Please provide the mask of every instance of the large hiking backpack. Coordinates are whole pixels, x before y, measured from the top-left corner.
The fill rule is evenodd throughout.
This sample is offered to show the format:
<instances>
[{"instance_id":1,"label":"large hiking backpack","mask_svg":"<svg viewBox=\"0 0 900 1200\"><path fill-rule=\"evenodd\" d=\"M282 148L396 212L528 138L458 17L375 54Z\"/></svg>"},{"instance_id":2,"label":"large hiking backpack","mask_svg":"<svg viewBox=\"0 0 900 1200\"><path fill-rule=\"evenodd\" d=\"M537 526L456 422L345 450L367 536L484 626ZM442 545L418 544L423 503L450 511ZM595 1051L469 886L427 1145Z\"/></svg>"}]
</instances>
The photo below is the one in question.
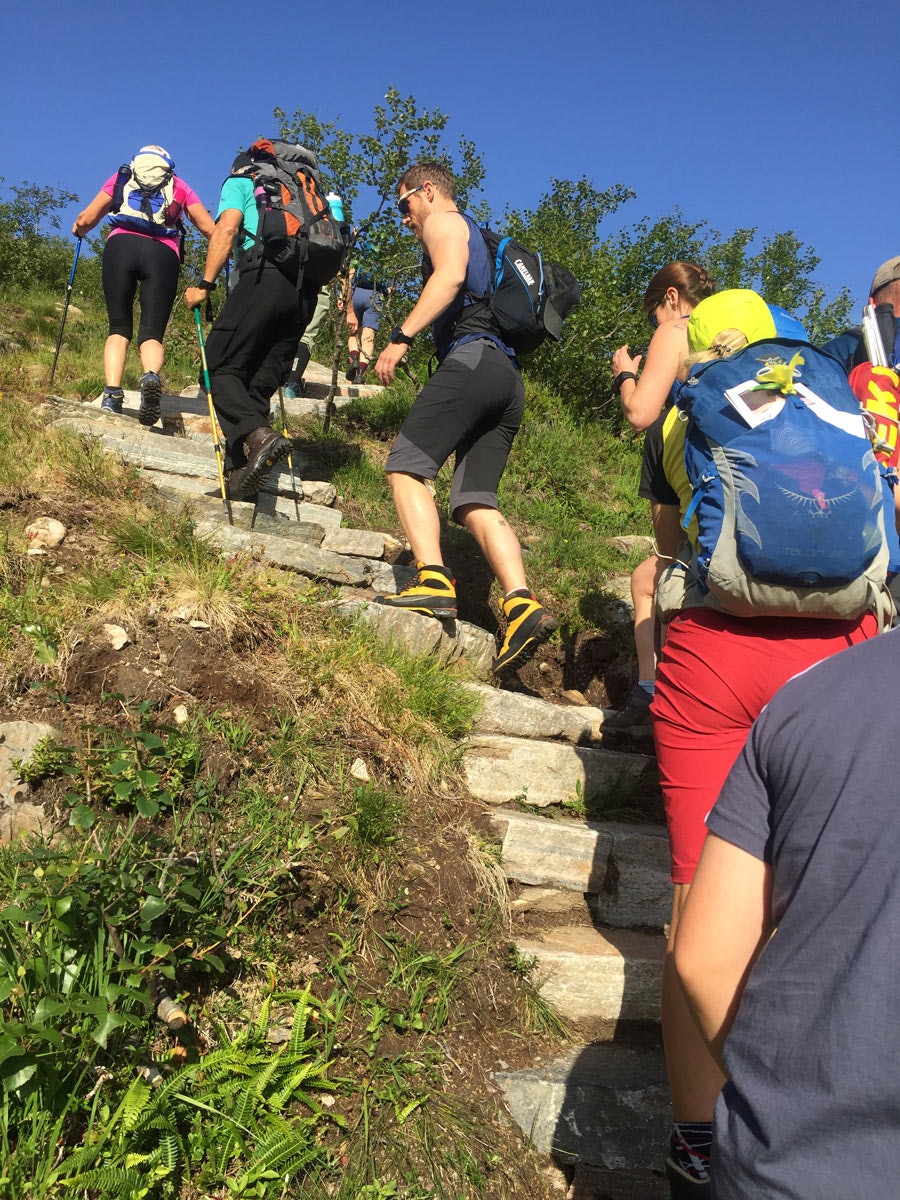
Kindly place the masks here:
<instances>
[{"instance_id":1,"label":"large hiking backpack","mask_svg":"<svg viewBox=\"0 0 900 1200\"><path fill-rule=\"evenodd\" d=\"M148 146L142 148L132 160L119 168L113 190L110 221L114 226L154 236L172 236L182 231L181 221L173 216L174 190L174 164L162 147Z\"/></svg>"},{"instance_id":2,"label":"large hiking backpack","mask_svg":"<svg viewBox=\"0 0 900 1200\"><path fill-rule=\"evenodd\" d=\"M696 518L695 544L688 561L674 563L666 572L657 597L663 619L697 602L737 616L798 615L849 619L873 609L885 620L892 608L884 586L888 557L879 473L856 398L838 361L812 346L782 339L755 343L727 358L695 365L689 379L676 388L676 404L684 422L684 467L694 495L682 521L686 530Z\"/></svg>"},{"instance_id":3,"label":"large hiking backpack","mask_svg":"<svg viewBox=\"0 0 900 1200\"><path fill-rule=\"evenodd\" d=\"M896 526L895 490L900 484L900 375L896 370L865 361L853 368L849 376L850 386L859 401L863 418L877 462L882 484L886 535L890 551L888 569L891 574L900 573L900 547Z\"/></svg>"},{"instance_id":4,"label":"large hiking backpack","mask_svg":"<svg viewBox=\"0 0 900 1200\"><path fill-rule=\"evenodd\" d=\"M242 264L242 269L260 259L271 262L300 283L313 283L319 286L329 282L341 269L348 244L349 228L336 222L321 186L316 154L302 146L273 139L260 139L236 159L231 175L252 178L259 216L259 224L249 256Z\"/></svg>"},{"instance_id":5,"label":"large hiking backpack","mask_svg":"<svg viewBox=\"0 0 900 1200\"><path fill-rule=\"evenodd\" d=\"M563 320L580 302L581 286L571 273L559 264L545 260L540 253L530 250L514 238L502 236L491 230L481 228L491 267L490 290L487 295L471 295L454 328L454 337L483 328L500 336L505 344L518 355L530 353L548 338L561 341Z\"/></svg>"},{"instance_id":6,"label":"large hiking backpack","mask_svg":"<svg viewBox=\"0 0 900 1200\"><path fill-rule=\"evenodd\" d=\"M900 372L889 367L877 366L867 361L854 367L849 376L849 383L860 404L865 424L877 459L884 471L893 475L893 479L896 484L900 462Z\"/></svg>"}]
</instances>

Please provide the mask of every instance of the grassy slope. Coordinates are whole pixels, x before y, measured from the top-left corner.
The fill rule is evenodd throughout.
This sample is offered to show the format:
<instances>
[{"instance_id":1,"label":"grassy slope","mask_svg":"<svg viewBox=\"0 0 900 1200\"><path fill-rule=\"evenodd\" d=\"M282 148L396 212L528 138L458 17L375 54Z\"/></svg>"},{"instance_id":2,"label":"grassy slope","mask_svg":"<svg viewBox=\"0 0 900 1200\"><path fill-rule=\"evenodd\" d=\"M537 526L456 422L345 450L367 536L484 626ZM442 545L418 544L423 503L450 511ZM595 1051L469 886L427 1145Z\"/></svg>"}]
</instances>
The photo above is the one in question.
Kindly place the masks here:
<instances>
[{"instance_id":1,"label":"grassy slope","mask_svg":"<svg viewBox=\"0 0 900 1200\"><path fill-rule=\"evenodd\" d=\"M557 1032L508 953L503 880L457 774L458 739L472 719L472 702L450 674L347 633L320 604L331 593L241 559L226 563L193 536L187 515L174 522L136 476L85 441L48 432L39 406L58 321L52 300L32 297L3 319L22 349L0 357L0 520L4 582L0 615L0 708L4 717L45 718L62 730L61 747L43 748L33 772L34 791L57 820L55 838L0 853L0 899L9 916L0 965L0 1074L6 1086L6 1175L0 1178L0 1196L73 1194L154 1196L531 1197L543 1194L536 1166L496 1115L486 1076L498 1060L527 1062ZM534 393L505 479L502 503L527 546L531 585L558 610L568 637L603 620L605 576L631 566L603 540L648 526L636 494L637 446L576 425L556 398ZM322 455L336 463L335 480L353 520L389 529L395 522L379 463L409 396L388 397L341 417ZM96 393L102 341L97 313L87 306L68 334L54 390L81 397ZM61 517L71 532L48 562L25 555L24 526L38 514ZM179 325L168 342L170 387L195 378L194 346ZM132 645L103 675L123 690L98 685L106 621L126 626ZM171 993L192 1017L188 1030L173 1035L149 1015L161 988ZM461 534L447 530L459 577L478 565ZM134 1070L141 1064L164 1075L155 1091ZM350 773L357 757L367 764L369 783ZM211 627L195 634L184 622L186 614ZM174 710L186 697L187 721L178 725ZM271 1042L271 1024L284 1028L284 1041Z\"/></svg>"}]
</instances>

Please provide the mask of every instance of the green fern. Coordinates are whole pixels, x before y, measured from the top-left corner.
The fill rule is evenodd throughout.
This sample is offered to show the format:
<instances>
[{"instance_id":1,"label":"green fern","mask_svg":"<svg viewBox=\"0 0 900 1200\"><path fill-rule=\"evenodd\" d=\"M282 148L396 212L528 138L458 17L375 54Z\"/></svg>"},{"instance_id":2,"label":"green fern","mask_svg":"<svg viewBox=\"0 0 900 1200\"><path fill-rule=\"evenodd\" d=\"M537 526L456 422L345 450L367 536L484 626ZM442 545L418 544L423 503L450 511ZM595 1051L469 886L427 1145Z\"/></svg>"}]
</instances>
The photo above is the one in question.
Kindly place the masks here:
<instances>
[{"instance_id":1,"label":"green fern","mask_svg":"<svg viewBox=\"0 0 900 1200\"><path fill-rule=\"evenodd\" d=\"M150 1179L142 1172L124 1169L120 1166L98 1168L59 1180L59 1187L77 1189L81 1192L88 1190L94 1190L104 1197L114 1197L118 1200L142 1200L150 1194L155 1185L156 1180ZM70 1194L64 1191L60 1194Z\"/></svg>"},{"instance_id":2,"label":"green fern","mask_svg":"<svg viewBox=\"0 0 900 1200\"><path fill-rule=\"evenodd\" d=\"M267 1136L257 1145L252 1168L237 1182L244 1188L270 1171L277 1171L280 1177L296 1173L316 1156L317 1152L305 1139L301 1139L293 1128L282 1125Z\"/></svg>"},{"instance_id":3,"label":"green fern","mask_svg":"<svg viewBox=\"0 0 900 1200\"><path fill-rule=\"evenodd\" d=\"M317 1131L323 1122L346 1125L315 1102L315 1091L334 1090L320 1041L306 1037L310 1004L315 1003L307 992L294 994L290 1042L276 1049L266 1041L273 998L264 1001L256 1018L235 1036L201 1059L168 1074L155 1089L139 1078L130 1082L113 1114L97 1127L91 1141L68 1156L55 1173L56 1184L101 1191L112 1180L116 1180L115 1200L165 1200L177 1196L184 1177L203 1178L205 1187L225 1183L236 1196L251 1186L263 1188L259 1195L269 1195L269 1185L281 1192L282 1182L315 1162L321 1165L329 1159ZM299 1115L296 1106L303 1104L310 1115Z\"/></svg>"},{"instance_id":4,"label":"green fern","mask_svg":"<svg viewBox=\"0 0 900 1200\"><path fill-rule=\"evenodd\" d=\"M179 1138L174 1134L168 1134L162 1138L159 1149L160 1160L170 1173L174 1173L182 1159L182 1146Z\"/></svg>"},{"instance_id":5,"label":"green fern","mask_svg":"<svg viewBox=\"0 0 900 1200\"><path fill-rule=\"evenodd\" d=\"M122 1100L117 1114L120 1118L125 1131L129 1131L135 1127L146 1110L152 1094L149 1086L142 1079L138 1078L131 1083ZM113 1123L117 1120L114 1116Z\"/></svg>"},{"instance_id":6,"label":"green fern","mask_svg":"<svg viewBox=\"0 0 900 1200\"><path fill-rule=\"evenodd\" d=\"M289 1049L291 1056L309 1052L310 1042L305 1039L308 1016L310 992L306 990L298 999L294 1012Z\"/></svg>"}]
</instances>

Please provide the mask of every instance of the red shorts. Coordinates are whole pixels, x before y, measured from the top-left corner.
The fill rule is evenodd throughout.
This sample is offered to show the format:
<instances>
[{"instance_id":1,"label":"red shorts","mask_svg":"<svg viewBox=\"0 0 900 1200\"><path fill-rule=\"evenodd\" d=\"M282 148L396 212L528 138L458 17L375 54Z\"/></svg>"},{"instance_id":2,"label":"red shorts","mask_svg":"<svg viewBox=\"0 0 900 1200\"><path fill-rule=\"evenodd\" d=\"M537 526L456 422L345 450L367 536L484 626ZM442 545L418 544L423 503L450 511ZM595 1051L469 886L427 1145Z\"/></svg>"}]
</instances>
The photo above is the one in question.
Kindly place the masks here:
<instances>
[{"instance_id":1,"label":"red shorts","mask_svg":"<svg viewBox=\"0 0 900 1200\"><path fill-rule=\"evenodd\" d=\"M706 834L705 817L710 811L756 717L778 689L793 676L844 648L872 637L878 632L877 620L872 613L851 621L790 617L737 618L706 609L692 608L674 617L668 628L658 671L651 713L669 836L673 883L691 883Z\"/></svg>"}]
</instances>

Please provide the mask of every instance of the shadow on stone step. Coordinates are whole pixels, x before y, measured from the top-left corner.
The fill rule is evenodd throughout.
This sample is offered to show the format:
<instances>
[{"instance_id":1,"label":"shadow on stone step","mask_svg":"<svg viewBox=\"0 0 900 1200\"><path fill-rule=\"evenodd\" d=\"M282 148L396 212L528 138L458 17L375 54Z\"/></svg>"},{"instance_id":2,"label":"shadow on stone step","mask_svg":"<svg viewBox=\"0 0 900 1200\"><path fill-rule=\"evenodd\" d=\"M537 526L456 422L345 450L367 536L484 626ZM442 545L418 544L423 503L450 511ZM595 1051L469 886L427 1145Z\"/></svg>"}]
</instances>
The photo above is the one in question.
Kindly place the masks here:
<instances>
[{"instance_id":1,"label":"shadow on stone step","mask_svg":"<svg viewBox=\"0 0 900 1200\"><path fill-rule=\"evenodd\" d=\"M312 480L332 480L336 472L344 467L359 465L362 460L362 452L359 446L341 439L329 437L316 438L314 437L292 436L291 440L303 458L304 478Z\"/></svg>"},{"instance_id":2,"label":"shadow on stone step","mask_svg":"<svg viewBox=\"0 0 900 1200\"><path fill-rule=\"evenodd\" d=\"M660 1050L640 1050L618 1045L594 1045L567 1051L550 1062L524 1070L496 1072L493 1077L502 1091L508 1111L538 1152L549 1155L567 1174L577 1175L578 1169L588 1166L609 1171L656 1171L663 1166L671 1114L663 1058Z\"/></svg>"},{"instance_id":3,"label":"shadow on stone step","mask_svg":"<svg viewBox=\"0 0 900 1200\"><path fill-rule=\"evenodd\" d=\"M667 1190L657 1191L654 1169L661 1171L665 1159L671 1114L662 1048L635 1051L631 1048L611 1045L589 1046L578 1052L567 1071L549 1153L559 1168L573 1170L581 1190L572 1193L585 1199L605 1196L620 1200L631 1197L647 1200L653 1195L667 1196ZM636 1191L637 1176L644 1176L640 1183L654 1190Z\"/></svg>"},{"instance_id":4,"label":"shadow on stone step","mask_svg":"<svg viewBox=\"0 0 900 1200\"><path fill-rule=\"evenodd\" d=\"M571 1185L566 1200L669 1200L670 1193L668 1183L662 1173L645 1170L608 1170L587 1166L580 1166L572 1170L565 1171Z\"/></svg>"}]
</instances>

